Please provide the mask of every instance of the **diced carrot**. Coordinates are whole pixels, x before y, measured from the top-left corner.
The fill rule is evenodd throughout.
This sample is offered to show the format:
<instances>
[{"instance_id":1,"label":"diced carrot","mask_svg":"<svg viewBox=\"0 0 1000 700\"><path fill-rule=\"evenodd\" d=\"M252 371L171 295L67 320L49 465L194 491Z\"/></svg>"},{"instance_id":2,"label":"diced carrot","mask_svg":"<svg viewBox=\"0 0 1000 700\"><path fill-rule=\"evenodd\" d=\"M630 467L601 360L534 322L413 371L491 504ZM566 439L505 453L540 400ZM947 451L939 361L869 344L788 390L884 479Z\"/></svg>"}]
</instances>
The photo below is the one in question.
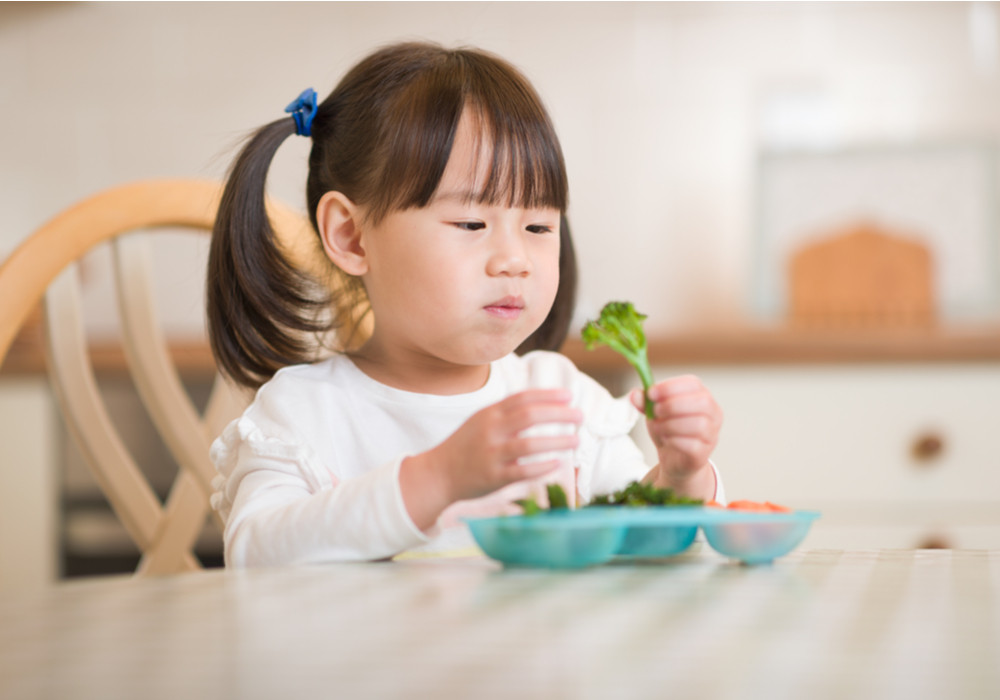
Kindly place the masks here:
<instances>
[{"instance_id":1,"label":"diced carrot","mask_svg":"<svg viewBox=\"0 0 1000 700\"><path fill-rule=\"evenodd\" d=\"M703 506L709 507L724 508L724 506L713 499L714 500L708 500L704 502Z\"/></svg>"},{"instance_id":2,"label":"diced carrot","mask_svg":"<svg viewBox=\"0 0 1000 700\"><path fill-rule=\"evenodd\" d=\"M792 509L784 506L767 501L765 504L772 512L792 512Z\"/></svg>"},{"instance_id":3,"label":"diced carrot","mask_svg":"<svg viewBox=\"0 0 1000 700\"><path fill-rule=\"evenodd\" d=\"M758 502L747 500L737 500L729 503L727 508L736 510L760 512L791 512L791 509L768 501L762 502Z\"/></svg>"},{"instance_id":4,"label":"diced carrot","mask_svg":"<svg viewBox=\"0 0 1000 700\"><path fill-rule=\"evenodd\" d=\"M748 500L737 500L735 501L731 501L728 505L728 509L750 511L759 511L766 510L762 503Z\"/></svg>"}]
</instances>

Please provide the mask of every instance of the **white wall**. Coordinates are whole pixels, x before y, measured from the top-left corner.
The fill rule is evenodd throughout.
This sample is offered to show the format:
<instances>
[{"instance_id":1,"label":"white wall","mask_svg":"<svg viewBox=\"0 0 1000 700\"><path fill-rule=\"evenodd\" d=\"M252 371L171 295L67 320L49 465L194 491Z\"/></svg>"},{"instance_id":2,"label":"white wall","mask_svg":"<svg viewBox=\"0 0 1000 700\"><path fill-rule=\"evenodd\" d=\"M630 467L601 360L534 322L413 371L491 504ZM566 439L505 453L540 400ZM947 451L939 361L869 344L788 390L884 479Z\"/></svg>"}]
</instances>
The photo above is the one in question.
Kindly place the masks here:
<instances>
[{"instance_id":1,"label":"white wall","mask_svg":"<svg viewBox=\"0 0 1000 700\"><path fill-rule=\"evenodd\" d=\"M221 3L80 3L0 4L0 244L1 255L60 208L97 190L132 179L166 176L221 177L243 133L282 114L283 107L307 85L326 94L350 65L379 44L406 38L428 38L450 45L473 44L500 53L525 70L546 100L560 132L571 175L571 212L582 267L584 314L611 298L632 298L657 328L724 323L748 312L754 238L753 174L761 142L836 145L969 138L995 140L1000 130L1000 74L997 54L998 8L960 3L560 3ZM298 205L308 145L304 139L284 145L273 172L273 188L280 197ZM187 284L191 299L172 291L177 328L201 332L188 309L199 306L200 284ZM774 131L789 103L813 109L789 131Z\"/></svg>"}]
</instances>

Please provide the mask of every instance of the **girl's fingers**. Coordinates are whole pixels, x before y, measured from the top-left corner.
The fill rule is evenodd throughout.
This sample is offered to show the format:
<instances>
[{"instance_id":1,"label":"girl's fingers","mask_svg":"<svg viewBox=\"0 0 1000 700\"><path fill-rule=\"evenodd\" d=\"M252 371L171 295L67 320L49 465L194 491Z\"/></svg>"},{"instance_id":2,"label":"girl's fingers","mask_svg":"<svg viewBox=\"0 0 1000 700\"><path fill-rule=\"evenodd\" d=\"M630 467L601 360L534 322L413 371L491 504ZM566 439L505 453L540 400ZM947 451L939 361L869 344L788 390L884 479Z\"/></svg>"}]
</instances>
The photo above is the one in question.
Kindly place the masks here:
<instances>
[{"instance_id":1,"label":"girl's fingers","mask_svg":"<svg viewBox=\"0 0 1000 700\"><path fill-rule=\"evenodd\" d=\"M566 389L532 389L512 395L478 412L442 444L437 447L437 458L455 485L451 490L464 499L483 495L512 482L546 474L564 462L551 453L575 449L580 444L575 429L582 421L582 411L570 405L573 395Z\"/></svg>"},{"instance_id":2,"label":"girl's fingers","mask_svg":"<svg viewBox=\"0 0 1000 700\"><path fill-rule=\"evenodd\" d=\"M712 436L716 428L715 421L704 415L694 415L669 418L664 420L658 420L655 425L656 431L664 437L684 436L706 438Z\"/></svg>"},{"instance_id":3,"label":"girl's fingers","mask_svg":"<svg viewBox=\"0 0 1000 700\"><path fill-rule=\"evenodd\" d=\"M506 430L512 435L516 435L535 426L546 424L565 424L576 426L582 424L582 413L579 409L566 405L537 404L517 409L504 417Z\"/></svg>"},{"instance_id":4,"label":"girl's fingers","mask_svg":"<svg viewBox=\"0 0 1000 700\"><path fill-rule=\"evenodd\" d=\"M693 437L672 437L667 440L673 449L682 454L694 457L694 461L699 464L703 463L708 458L712 445Z\"/></svg>"},{"instance_id":5,"label":"girl's fingers","mask_svg":"<svg viewBox=\"0 0 1000 700\"><path fill-rule=\"evenodd\" d=\"M508 442L508 451L509 461L515 461L521 458L543 453L575 449L579 444L579 437L575 434L529 437L522 437Z\"/></svg>"},{"instance_id":6,"label":"girl's fingers","mask_svg":"<svg viewBox=\"0 0 1000 700\"><path fill-rule=\"evenodd\" d=\"M689 415L714 415L717 411L717 406L712 396L706 392L694 394L688 394L654 402L654 413L658 419L672 416Z\"/></svg>"},{"instance_id":7,"label":"girl's fingers","mask_svg":"<svg viewBox=\"0 0 1000 700\"><path fill-rule=\"evenodd\" d=\"M525 390L508 398L496 405L500 412L498 416L505 431L510 435L515 435L536 425L548 423L557 423L579 425L582 421L582 412L569 404L573 396L569 391L560 389Z\"/></svg>"},{"instance_id":8,"label":"girl's fingers","mask_svg":"<svg viewBox=\"0 0 1000 700\"><path fill-rule=\"evenodd\" d=\"M707 391L696 375L683 375L665 380L651 386L649 390L650 397L654 402L680 395Z\"/></svg>"},{"instance_id":9,"label":"girl's fingers","mask_svg":"<svg viewBox=\"0 0 1000 700\"><path fill-rule=\"evenodd\" d=\"M665 380L650 387L648 395L656 408L658 417L665 417L669 415L682 414L709 413L715 410L716 406L713 396L695 375L685 375ZM644 392L638 388L630 392L630 402L640 410L644 410Z\"/></svg>"},{"instance_id":10,"label":"girl's fingers","mask_svg":"<svg viewBox=\"0 0 1000 700\"><path fill-rule=\"evenodd\" d=\"M509 466L509 471L507 475L511 482L537 478L545 475L553 471L562 466L562 461L557 459L549 460L525 462L517 462Z\"/></svg>"},{"instance_id":11,"label":"girl's fingers","mask_svg":"<svg viewBox=\"0 0 1000 700\"><path fill-rule=\"evenodd\" d=\"M637 388L630 391L629 398L631 403L638 411L645 412L645 405L644 394L643 389Z\"/></svg>"},{"instance_id":12,"label":"girl's fingers","mask_svg":"<svg viewBox=\"0 0 1000 700\"><path fill-rule=\"evenodd\" d=\"M531 389L516 393L499 402L497 406L507 409L514 409L528 405L539 403L555 403L568 404L572 399L572 393L565 389L556 388L552 389Z\"/></svg>"}]
</instances>

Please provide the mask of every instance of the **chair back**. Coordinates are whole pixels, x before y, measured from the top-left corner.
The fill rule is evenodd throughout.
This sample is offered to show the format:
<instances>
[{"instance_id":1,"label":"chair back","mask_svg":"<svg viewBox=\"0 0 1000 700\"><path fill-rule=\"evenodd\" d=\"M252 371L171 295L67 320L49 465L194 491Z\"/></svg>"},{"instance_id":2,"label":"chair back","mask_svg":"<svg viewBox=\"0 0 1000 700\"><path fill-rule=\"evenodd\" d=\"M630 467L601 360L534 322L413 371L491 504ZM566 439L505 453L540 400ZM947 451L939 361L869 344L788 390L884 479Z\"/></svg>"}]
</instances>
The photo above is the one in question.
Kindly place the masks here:
<instances>
[{"instance_id":1,"label":"chair back","mask_svg":"<svg viewBox=\"0 0 1000 700\"><path fill-rule=\"evenodd\" d=\"M0 364L23 326L44 296L45 342L49 376L66 425L115 514L142 554L137 572L141 574L167 574L201 567L193 548L209 517L219 518L208 506L215 472L208 455L211 442L248 401L248 395L217 376L205 412L199 412L185 390L156 313L151 282L152 264L145 237L125 234L164 227L206 233L212 229L223 187L215 181L164 180L129 184L97 194L60 213L23 242L0 267ZM115 283L124 352L135 387L156 428L180 468L165 500L158 496L143 471L129 453L102 400L88 352L76 272L77 262L92 249L106 242L112 246ZM310 224L304 217L272 200L267 209L280 240L301 241Z\"/></svg>"}]
</instances>

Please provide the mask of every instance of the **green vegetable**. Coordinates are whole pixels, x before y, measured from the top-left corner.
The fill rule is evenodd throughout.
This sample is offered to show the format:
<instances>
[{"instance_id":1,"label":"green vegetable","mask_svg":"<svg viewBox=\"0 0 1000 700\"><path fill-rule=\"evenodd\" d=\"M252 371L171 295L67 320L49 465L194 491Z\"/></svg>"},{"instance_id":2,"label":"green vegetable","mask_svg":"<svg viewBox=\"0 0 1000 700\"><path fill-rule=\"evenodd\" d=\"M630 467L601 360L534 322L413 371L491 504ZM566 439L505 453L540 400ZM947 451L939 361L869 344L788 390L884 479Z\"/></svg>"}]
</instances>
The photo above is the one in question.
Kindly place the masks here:
<instances>
[{"instance_id":1,"label":"green vegetable","mask_svg":"<svg viewBox=\"0 0 1000 700\"><path fill-rule=\"evenodd\" d=\"M568 509L569 507L567 495L562 487L558 484L548 484L546 488L549 502L549 506L551 510L560 509Z\"/></svg>"},{"instance_id":2,"label":"green vegetable","mask_svg":"<svg viewBox=\"0 0 1000 700\"><path fill-rule=\"evenodd\" d=\"M543 511L541 507L537 502L534 497L529 496L528 498L515 500L514 503L521 507L523 510L523 515L528 516L533 516L537 515Z\"/></svg>"},{"instance_id":3,"label":"green vegetable","mask_svg":"<svg viewBox=\"0 0 1000 700\"><path fill-rule=\"evenodd\" d=\"M647 344L642 323L647 316L635 310L632 302L609 302L602 308L599 319L588 322L582 330L582 337L587 349L591 350L600 345L606 345L623 356L638 372L646 396L645 403L645 413L648 419L654 418L652 402L646 394L653 383L652 373L647 356Z\"/></svg>"},{"instance_id":4,"label":"green vegetable","mask_svg":"<svg viewBox=\"0 0 1000 700\"><path fill-rule=\"evenodd\" d=\"M703 501L699 499L693 499L675 494L671 489L661 489L649 484L633 481L623 489L610 494L595 496L587 506L610 505L640 506L653 505L702 505Z\"/></svg>"},{"instance_id":5,"label":"green vegetable","mask_svg":"<svg viewBox=\"0 0 1000 700\"><path fill-rule=\"evenodd\" d=\"M569 509L569 505L567 496L563 488L558 484L548 484L546 487L549 504L549 510ZM529 496L528 498L515 500L514 503L520 506L523 510L523 515L528 516L534 516L546 510L541 507L533 496Z\"/></svg>"},{"instance_id":6,"label":"green vegetable","mask_svg":"<svg viewBox=\"0 0 1000 700\"><path fill-rule=\"evenodd\" d=\"M702 505L704 501L677 495L670 489L661 489L649 484L633 480L623 489L610 494L596 496L584 507L597 506L659 506ZM548 484L547 488L550 510L568 509L569 505L565 490L559 484ZM514 501L521 507L525 516L535 516L547 510L538 504L534 497L530 497Z\"/></svg>"}]
</instances>

